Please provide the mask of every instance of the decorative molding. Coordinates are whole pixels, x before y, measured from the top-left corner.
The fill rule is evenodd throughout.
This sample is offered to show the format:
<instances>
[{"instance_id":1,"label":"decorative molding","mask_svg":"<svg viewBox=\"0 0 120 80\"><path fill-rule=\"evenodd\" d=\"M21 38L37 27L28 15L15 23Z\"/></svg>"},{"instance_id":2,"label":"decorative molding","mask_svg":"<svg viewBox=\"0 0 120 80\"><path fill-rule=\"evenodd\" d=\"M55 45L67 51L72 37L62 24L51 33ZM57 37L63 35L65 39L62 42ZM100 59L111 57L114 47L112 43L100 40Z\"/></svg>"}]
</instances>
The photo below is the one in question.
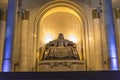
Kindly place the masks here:
<instances>
[{"instance_id":1,"label":"decorative molding","mask_svg":"<svg viewBox=\"0 0 120 80\"><path fill-rule=\"evenodd\" d=\"M85 63L83 61L75 60L43 60L45 61L40 61L37 66L37 71L54 71L52 72L61 71L85 71Z\"/></svg>"},{"instance_id":2,"label":"decorative molding","mask_svg":"<svg viewBox=\"0 0 120 80\"><path fill-rule=\"evenodd\" d=\"M29 19L29 13L28 9L24 9L22 12L22 19L24 20L25 19Z\"/></svg>"},{"instance_id":3,"label":"decorative molding","mask_svg":"<svg viewBox=\"0 0 120 80\"><path fill-rule=\"evenodd\" d=\"M120 8L115 8L114 10L116 19L120 18Z\"/></svg>"},{"instance_id":4,"label":"decorative molding","mask_svg":"<svg viewBox=\"0 0 120 80\"><path fill-rule=\"evenodd\" d=\"M96 18L100 18L100 9L96 9L98 8L94 9L93 8L92 13L93 19Z\"/></svg>"}]
</instances>

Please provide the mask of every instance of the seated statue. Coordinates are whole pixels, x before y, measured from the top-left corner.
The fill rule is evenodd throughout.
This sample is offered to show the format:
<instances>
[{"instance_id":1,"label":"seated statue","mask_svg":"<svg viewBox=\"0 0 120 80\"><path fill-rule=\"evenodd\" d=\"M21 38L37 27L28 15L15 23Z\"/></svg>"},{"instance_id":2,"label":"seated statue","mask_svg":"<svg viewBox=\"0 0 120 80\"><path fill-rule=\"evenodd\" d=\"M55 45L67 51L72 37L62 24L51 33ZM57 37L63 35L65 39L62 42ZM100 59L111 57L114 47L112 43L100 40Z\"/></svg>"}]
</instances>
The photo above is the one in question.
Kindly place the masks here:
<instances>
[{"instance_id":1,"label":"seated statue","mask_svg":"<svg viewBox=\"0 0 120 80\"><path fill-rule=\"evenodd\" d=\"M58 39L51 41L47 44L46 45L45 52L44 50L43 56L43 60L68 60L79 59L77 50L76 49L76 44L71 41L70 41L66 39L64 39L64 36L61 32L58 37Z\"/></svg>"}]
</instances>

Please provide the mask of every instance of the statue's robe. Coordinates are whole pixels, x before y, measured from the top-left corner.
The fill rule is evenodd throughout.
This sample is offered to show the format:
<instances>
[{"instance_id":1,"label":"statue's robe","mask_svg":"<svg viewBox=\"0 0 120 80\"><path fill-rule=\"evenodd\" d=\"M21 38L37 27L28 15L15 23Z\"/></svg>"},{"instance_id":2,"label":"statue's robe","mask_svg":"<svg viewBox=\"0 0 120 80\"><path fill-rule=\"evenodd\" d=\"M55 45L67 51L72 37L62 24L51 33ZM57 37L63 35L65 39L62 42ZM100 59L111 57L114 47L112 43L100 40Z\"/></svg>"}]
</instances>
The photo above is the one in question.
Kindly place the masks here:
<instances>
[{"instance_id":1,"label":"statue's robe","mask_svg":"<svg viewBox=\"0 0 120 80\"><path fill-rule=\"evenodd\" d=\"M67 60L65 59L69 60L73 59L71 60L75 59L79 59L77 50L75 48L71 47L52 47L47 50L45 52L43 59L46 60Z\"/></svg>"},{"instance_id":2,"label":"statue's robe","mask_svg":"<svg viewBox=\"0 0 120 80\"><path fill-rule=\"evenodd\" d=\"M71 41L65 39L63 40L54 40L50 42L47 44L46 43L46 48L44 52L43 59L44 60L72 60L79 59L78 53L76 47L75 48L75 43L74 43Z\"/></svg>"}]
</instances>

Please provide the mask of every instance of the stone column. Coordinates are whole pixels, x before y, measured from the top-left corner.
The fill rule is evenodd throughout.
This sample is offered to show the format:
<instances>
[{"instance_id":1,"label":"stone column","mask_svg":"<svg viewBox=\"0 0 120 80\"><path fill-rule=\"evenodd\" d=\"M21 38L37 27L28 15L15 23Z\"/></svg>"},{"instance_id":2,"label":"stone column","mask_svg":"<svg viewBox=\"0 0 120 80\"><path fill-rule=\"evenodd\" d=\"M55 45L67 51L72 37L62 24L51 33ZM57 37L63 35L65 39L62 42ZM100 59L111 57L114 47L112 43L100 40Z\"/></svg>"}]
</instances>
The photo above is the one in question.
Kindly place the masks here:
<instances>
[{"instance_id":1,"label":"stone column","mask_svg":"<svg viewBox=\"0 0 120 80\"><path fill-rule=\"evenodd\" d=\"M116 22L116 32L117 36L115 37L117 37L117 41L118 45L117 44L118 48L118 55L119 67L120 65L120 8L115 8L115 14L116 20L115 18Z\"/></svg>"},{"instance_id":2,"label":"stone column","mask_svg":"<svg viewBox=\"0 0 120 80\"><path fill-rule=\"evenodd\" d=\"M28 37L28 25L29 15L29 11L27 10L23 10L22 15L22 24L21 37L21 54L20 58L21 56L20 63L20 71L28 71L28 67L27 69L28 65L28 56L29 54L27 50L28 50L28 43L27 45Z\"/></svg>"},{"instance_id":3,"label":"stone column","mask_svg":"<svg viewBox=\"0 0 120 80\"><path fill-rule=\"evenodd\" d=\"M102 45L101 40L101 29L100 16L100 10L98 9L93 9L92 14L93 12L93 19L94 33L94 37L95 41L94 39L95 45L95 50L94 55L95 53L95 59L94 57L95 61L94 60L95 63L95 70L103 70L103 63L102 59L103 61L102 56L102 54L101 43Z\"/></svg>"},{"instance_id":4,"label":"stone column","mask_svg":"<svg viewBox=\"0 0 120 80\"><path fill-rule=\"evenodd\" d=\"M109 60L110 64L109 62L110 66L110 69L113 70L118 70L119 66L118 65L118 57L116 43L115 31L114 22L113 14L112 5L112 0L103 0L104 7L104 11L105 17L104 15L105 19L105 22L106 26L105 24L106 29L107 43L108 47L107 45L108 49Z\"/></svg>"},{"instance_id":5,"label":"stone column","mask_svg":"<svg viewBox=\"0 0 120 80\"><path fill-rule=\"evenodd\" d=\"M4 50L3 58L2 67L2 71L5 72L10 72L12 69L12 64L11 59L12 53L13 43L14 29L16 18L15 20L16 12L16 7L17 3L16 5L17 0L8 0L7 16L6 29L5 35Z\"/></svg>"},{"instance_id":6,"label":"stone column","mask_svg":"<svg viewBox=\"0 0 120 80\"><path fill-rule=\"evenodd\" d=\"M6 10L4 11L5 10L0 10L0 72L2 68L2 61L3 57L4 43L5 34L6 20Z\"/></svg>"}]
</instances>

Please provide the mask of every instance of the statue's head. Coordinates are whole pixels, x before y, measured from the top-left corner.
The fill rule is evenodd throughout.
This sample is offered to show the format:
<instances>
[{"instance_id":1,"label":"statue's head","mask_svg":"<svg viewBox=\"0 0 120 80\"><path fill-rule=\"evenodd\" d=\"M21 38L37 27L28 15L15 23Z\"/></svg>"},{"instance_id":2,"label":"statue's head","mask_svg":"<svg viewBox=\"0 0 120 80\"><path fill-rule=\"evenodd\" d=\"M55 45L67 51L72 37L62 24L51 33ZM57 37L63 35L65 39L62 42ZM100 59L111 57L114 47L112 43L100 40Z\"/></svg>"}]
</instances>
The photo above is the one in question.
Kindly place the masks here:
<instances>
[{"instance_id":1,"label":"statue's head","mask_svg":"<svg viewBox=\"0 0 120 80\"><path fill-rule=\"evenodd\" d=\"M59 33L58 39L64 39L64 37L63 33Z\"/></svg>"}]
</instances>

